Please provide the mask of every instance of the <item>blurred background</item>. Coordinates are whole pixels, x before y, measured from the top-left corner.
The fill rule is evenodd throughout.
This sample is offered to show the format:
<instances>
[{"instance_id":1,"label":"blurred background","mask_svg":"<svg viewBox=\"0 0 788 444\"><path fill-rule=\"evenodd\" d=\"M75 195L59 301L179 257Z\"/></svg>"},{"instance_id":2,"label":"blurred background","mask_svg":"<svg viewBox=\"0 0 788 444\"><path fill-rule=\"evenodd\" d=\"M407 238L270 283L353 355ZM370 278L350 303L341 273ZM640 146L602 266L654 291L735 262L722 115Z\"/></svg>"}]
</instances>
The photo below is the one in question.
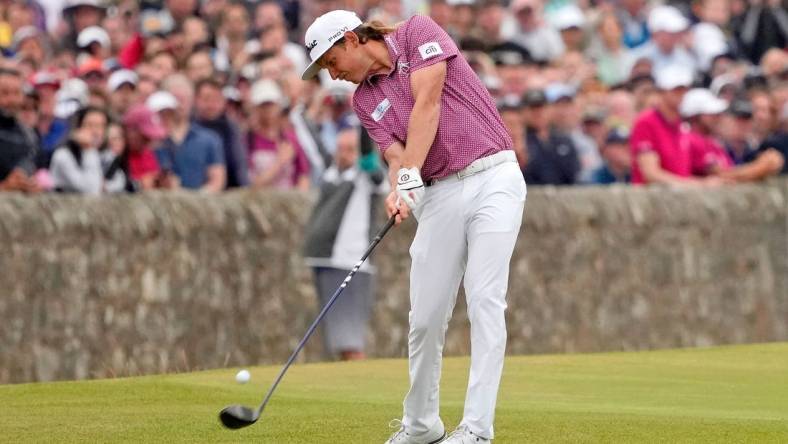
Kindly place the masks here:
<instances>
[{"instance_id":1,"label":"blurred background","mask_svg":"<svg viewBox=\"0 0 788 444\"><path fill-rule=\"evenodd\" d=\"M387 191L385 165L351 109L354 85L322 75L306 83L299 78L308 61L302 33L317 15L338 8L354 10L363 19L395 24L415 14L427 14L450 34L498 104L529 188L528 212L512 266L511 353L655 348L788 338L786 185L775 177L788 171L788 15L782 0L707 0L659 2L640 0L262 0L103 1L99 0L0 0L0 191L0 222L4 240L1 317L10 321L0 333L9 347L0 356L0 382L119 375L282 360L363 250L380 221L380 201ZM366 356L404 356L407 319L407 246L413 226L398 231L358 280L359 289L326 325L321 347L306 349L308 359L360 359ZM449 353L468 352L463 336L450 332ZM103 199L83 199L76 194L114 195ZM639 186L659 182L685 189Z\"/></svg>"}]
</instances>

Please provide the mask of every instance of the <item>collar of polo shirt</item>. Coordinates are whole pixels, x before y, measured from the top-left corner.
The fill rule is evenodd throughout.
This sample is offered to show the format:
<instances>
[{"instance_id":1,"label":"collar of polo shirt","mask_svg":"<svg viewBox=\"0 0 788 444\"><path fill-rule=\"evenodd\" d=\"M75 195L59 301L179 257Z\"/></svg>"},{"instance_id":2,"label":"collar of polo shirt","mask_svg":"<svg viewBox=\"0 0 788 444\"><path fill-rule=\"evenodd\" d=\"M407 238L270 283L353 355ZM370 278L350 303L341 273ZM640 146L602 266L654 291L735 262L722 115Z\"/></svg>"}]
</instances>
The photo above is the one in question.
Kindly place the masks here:
<instances>
[{"instance_id":1,"label":"collar of polo shirt","mask_svg":"<svg viewBox=\"0 0 788 444\"><path fill-rule=\"evenodd\" d=\"M341 39L346 31L351 31L363 24L358 16L352 11L340 10L334 10L318 17L309 27L305 34L305 44L306 48L309 53L311 61L302 75L302 80L308 80L314 77L318 73L321 68L317 62L337 41Z\"/></svg>"}]
</instances>

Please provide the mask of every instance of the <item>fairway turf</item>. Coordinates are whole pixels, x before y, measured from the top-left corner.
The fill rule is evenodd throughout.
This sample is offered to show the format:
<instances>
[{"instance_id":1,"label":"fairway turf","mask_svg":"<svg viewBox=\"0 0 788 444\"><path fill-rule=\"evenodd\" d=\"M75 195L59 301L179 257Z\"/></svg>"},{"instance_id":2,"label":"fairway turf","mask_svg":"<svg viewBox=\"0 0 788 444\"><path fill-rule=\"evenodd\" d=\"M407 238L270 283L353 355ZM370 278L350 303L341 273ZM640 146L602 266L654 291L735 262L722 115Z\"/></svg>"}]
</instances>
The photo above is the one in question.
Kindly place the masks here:
<instances>
[{"instance_id":1,"label":"fairway turf","mask_svg":"<svg viewBox=\"0 0 788 444\"><path fill-rule=\"evenodd\" d=\"M507 357L497 413L495 443L667 443L690 442L723 443L788 443L788 343L645 352ZM403 360L375 360L363 362L296 365L290 369L258 424L235 432L221 428L217 414L226 404L258 405L280 366L251 368L251 384L239 385L234 379L237 368L196 373L91 381L29 384L0 386L0 442L173 442L208 443L216 442L299 443L382 443L390 434L387 423L401 415L401 400L407 389L407 362ZM442 416L450 431L460 419L468 370L468 358L446 358L441 389Z\"/></svg>"}]
</instances>

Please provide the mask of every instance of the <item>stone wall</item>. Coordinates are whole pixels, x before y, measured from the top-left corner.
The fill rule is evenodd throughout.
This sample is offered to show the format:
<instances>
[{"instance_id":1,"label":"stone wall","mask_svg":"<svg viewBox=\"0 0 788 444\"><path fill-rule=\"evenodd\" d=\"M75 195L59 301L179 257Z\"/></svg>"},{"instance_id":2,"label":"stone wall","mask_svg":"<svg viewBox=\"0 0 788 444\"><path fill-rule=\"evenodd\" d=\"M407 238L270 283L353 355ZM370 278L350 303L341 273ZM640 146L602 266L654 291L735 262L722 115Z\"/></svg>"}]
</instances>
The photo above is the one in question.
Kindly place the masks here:
<instances>
[{"instance_id":1,"label":"stone wall","mask_svg":"<svg viewBox=\"0 0 788 444\"><path fill-rule=\"evenodd\" d=\"M100 377L284 362L318 312L310 275L300 255L302 229L311 205L310 197L292 193L257 193L243 191L216 197L184 193L98 198L58 195L34 196L0 195L0 383ZM661 188L530 188L521 236L513 258L508 312L509 354L525 353L624 350L781 340L788 340L788 181L775 181L764 185L683 191ZM406 356L408 246L416 225L410 222L391 232L378 248L379 288L369 340L370 355L380 357ZM447 341L447 354L468 354L468 328L461 296ZM302 359L322 359L321 341L317 335L308 345Z\"/></svg>"}]
</instances>

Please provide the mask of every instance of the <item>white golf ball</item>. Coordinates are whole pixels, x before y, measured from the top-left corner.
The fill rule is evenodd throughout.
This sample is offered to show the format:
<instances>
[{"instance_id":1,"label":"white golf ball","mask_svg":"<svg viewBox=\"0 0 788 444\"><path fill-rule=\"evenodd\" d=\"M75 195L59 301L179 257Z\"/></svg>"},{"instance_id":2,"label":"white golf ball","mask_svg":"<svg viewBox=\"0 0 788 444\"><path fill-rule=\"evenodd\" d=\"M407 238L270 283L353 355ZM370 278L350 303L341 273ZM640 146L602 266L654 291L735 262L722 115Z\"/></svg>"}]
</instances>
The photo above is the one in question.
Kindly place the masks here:
<instances>
[{"instance_id":1,"label":"white golf ball","mask_svg":"<svg viewBox=\"0 0 788 444\"><path fill-rule=\"evenodd\" d=\"M248 370L243 369L239 371L236 375L236 381L239 383L244 384L250 381L250 374Z\"/></svg>"}]
</instances>

